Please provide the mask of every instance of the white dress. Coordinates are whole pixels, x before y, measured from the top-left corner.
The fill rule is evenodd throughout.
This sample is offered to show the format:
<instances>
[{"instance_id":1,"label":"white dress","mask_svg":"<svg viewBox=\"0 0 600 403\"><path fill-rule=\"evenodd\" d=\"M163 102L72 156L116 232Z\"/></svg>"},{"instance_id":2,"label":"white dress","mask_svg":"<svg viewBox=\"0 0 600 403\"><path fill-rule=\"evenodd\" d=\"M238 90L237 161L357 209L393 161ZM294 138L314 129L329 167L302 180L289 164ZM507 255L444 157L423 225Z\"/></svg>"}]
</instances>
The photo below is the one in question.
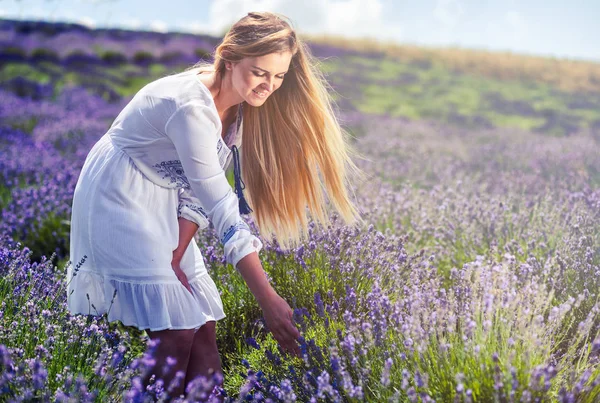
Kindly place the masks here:
<instances>
[{"instance_id":1,"label":"white dress","mask_svg":"<svg viewBox=\"0 0 600 403\"><path fill-rule=\"evenodd\" d=\"M259 252L263 245L240 216L237 196L228 182L224 171L231 160L231 146L241 146L241 113L226 135L227 144L221 137L222 125L210 91L199 79L196 69L152 81L139 91L118 116L108 131L91 149L82 168L73 197L70 239L70 266L67 272L68 309L72 314L100 315L108 312L109 321L120 320L123 324L153 331L168 329L190 329L199 327L208 321L225 318L219 293L205 266L202 254L193 238L183 256L180 266L187 276L193 293L188 291L176 277L171 265L173 251L177 248L179 235L178 216L198 223L200 229L208 227L210 220L220 236L227 262L235 267L240 259L255 251Z\"/></svg>"}]
</instances>

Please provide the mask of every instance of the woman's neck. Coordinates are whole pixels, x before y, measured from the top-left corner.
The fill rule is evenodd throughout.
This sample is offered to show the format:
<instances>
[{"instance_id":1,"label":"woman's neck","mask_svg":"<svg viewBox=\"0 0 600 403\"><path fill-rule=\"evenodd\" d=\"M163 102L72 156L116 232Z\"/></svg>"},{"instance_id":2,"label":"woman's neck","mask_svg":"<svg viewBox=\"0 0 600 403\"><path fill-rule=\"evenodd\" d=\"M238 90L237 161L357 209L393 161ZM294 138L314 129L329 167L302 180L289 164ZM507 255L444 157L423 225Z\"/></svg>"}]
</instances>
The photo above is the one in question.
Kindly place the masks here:
<instances>
[{"instance_id":1,"label":"woman's neck","mask_svg":"<svg viewBox=\"0 0 600 403\"><path fill-rule=\"evenodd\" d=\"M233 88L231 81L231 75L226 72L222 80L218 79L217 74L213 71L202 71L198 73L200 75L200 79L210 91L219 115L222 121L226 121L228 116L232 113L236 113L237 107L243 100ZM236 108L232 109L234 105Z\"/></svg>"}]
</instances>

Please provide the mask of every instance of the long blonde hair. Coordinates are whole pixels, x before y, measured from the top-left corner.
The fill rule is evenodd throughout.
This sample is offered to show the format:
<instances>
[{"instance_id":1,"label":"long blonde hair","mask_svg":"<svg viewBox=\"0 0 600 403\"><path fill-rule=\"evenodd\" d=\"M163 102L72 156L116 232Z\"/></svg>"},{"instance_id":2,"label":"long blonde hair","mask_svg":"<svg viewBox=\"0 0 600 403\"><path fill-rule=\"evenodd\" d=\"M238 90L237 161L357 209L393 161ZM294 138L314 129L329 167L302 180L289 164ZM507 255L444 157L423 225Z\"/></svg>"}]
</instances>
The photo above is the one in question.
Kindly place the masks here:
<instances>
[{"instance_id":1,"label":"long blonde hair","mask_svg":"<svg viewBox=\"0 0 600 403\"><path fill-rule=\"evenodd\" d=\"M244 193L251 207L261 235L268 233L275 235L277 242L285 248L291 247L307 234L308 226L306 207L312 217L322 224L328 224L328 214L323 190L327 191L330 201L346 224L364 223L349 197L347 187L350 180L363 180L364 174L351 159L360 155L351 146L348 133L342 129L335 116L332 106L331 90L306 45L301 41L284 16L268 12L250 12L233 25L215 50L213 68L221 79L225 73L225 62L237 62L246 57L257 57L272 53L290 51L293 55L289 69L281 86L259 107L253 107L245 103L243 110L243 141L240 150L242 179L246 186ZM200 62L193 67L210 67L207 63Z\"/></svg>"}]
</instances>

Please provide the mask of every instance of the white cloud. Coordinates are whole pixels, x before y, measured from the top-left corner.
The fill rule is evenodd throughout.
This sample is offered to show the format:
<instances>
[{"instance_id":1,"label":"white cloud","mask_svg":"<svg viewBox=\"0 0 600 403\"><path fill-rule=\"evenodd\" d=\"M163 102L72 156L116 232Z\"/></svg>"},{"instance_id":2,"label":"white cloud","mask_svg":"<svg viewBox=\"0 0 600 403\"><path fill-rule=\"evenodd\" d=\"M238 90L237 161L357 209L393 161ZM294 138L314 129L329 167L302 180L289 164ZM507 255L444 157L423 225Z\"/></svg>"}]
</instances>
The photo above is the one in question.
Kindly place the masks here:
<instances>
[{"instance_id":1,"label":"white cloud","mask_svg":"<svg viewBox=\"0 0 600 403\"><path fill-rule=\"evenodd\" d=\"M196 34L204 34L210 32L211 28L210 24L205 23L197 21L193 21L189 22L178 22L175 26L176 31L190 32Z\"/></svg>"},{"instance_id":2,"label":"white cloud","mask_svg":"<svg viewBox=\"0 0 600 403\"><path fill-rule=\"evenodd\" d=\"M208 33L216 35L220 35L230 26L236 21L245 15L249 10L262 11L269 10L274 11L273 9L274 3L280 2L276 0L260 0L256 1L246 0L221 0L219 1L212 1L209 13L209 18L210 24Z\"/></svg>"},{"instance_id":3,"label":"white cloud","mask_svg":"<svg viewBox=\"0 0 600 403\"><path fill-rule=\"evenodd\" d=\"M282 14L290 18L293 25L299 32L332 34L350 37L368 37L384 39L400 39L402 34L401 26L385 24L383 20L384 11L382 0L306 0L302 2L295 0L214 0L211 5L207 24L192 22L180 24L180 28L186 28L194 32L199 32L217 35L222 35L231 25L251 11L269 11Z\"/></svg>"},{"instance_id":4,"label":"white cloud","mask_svg":"<svg viewBox=\"0 0 600 403\"><path fill-rule=\"evenodd\" d=\"M78 23L92 29L95 28L96 24L95 20L90 17L86 16L84 16L77 20L77 24Z\"/></svg>"},{"instance_id":5,"label":"white cloud","mask_svg":"<svg viewBox=\"0 0 600 403\"><path fill-rule=\"evenodd\" d=\"M150 29L154 31L164 33L168 32L168 26L164 21L158 20L153 20L149 25Z\"/></svg>"},{"instance_id":6,"label":"white cloud","mask_svg":"<svg viewBox=\"0 0 600 403\"><path fill-rule=\"evenodd\" d=\"M365 36L375 36L382 24L382 5L380 1L360 0L348 0L350 1L329 2L326 16L327 20L326 32L341 34L354 37Z\"/></svg>"}]
</instances>

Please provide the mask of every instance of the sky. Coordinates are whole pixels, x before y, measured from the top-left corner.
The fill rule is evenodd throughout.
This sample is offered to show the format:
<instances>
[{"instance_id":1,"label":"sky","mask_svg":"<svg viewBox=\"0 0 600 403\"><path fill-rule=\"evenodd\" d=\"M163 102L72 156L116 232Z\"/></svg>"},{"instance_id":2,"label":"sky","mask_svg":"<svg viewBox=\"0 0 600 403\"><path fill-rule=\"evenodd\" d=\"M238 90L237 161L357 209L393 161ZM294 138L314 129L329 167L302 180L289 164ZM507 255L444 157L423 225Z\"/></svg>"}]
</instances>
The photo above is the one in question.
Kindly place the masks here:
<instances>
[{"instance_id":1,"label":"sky","mask_svg":"<svg viewBox=\"0 0 600 403\"><path fill-rule=\"evenodd\" d=\"M166 32L175 31L221 35L237 20L250 11L272 11L288 16L299 33L340 35L350 38L369 38L405 44L439 47L449 46L476 49L495 50L563 58L600 61L600 0L331 0L64 0L0 0L0 18L78 22L94 28L115 27Z\"/></svg>"}]
</instances>

